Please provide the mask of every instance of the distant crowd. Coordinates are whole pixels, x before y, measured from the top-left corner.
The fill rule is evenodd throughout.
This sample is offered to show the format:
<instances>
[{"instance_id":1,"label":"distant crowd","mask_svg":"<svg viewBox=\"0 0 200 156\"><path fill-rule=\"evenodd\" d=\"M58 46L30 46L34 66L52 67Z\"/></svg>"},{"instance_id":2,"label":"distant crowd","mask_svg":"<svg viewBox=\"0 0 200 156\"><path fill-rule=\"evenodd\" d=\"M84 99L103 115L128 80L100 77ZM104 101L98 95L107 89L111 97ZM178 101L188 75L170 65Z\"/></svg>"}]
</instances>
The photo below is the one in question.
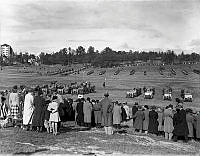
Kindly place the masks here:
<instances>
[{"instance_id":1,"label":"distant crowd","mask_svg":"<svg viewBox=\"0 0 200 156\"><path fill-rule=\"evenodd\" d=\"M122 103L117 101L113 102L109 97L109 93L105 93L103 98L100 100L91 99L87 96L86 100L83 95L79 95L76 100L68 98L64 98L64 96L60 94L59 89L54 89L47 93L39 86L35 88L31 88L20 86L14 86L12 90L3 92L0 95L0 115L1 127L4 128L9 126L19 126L25 130L32 130L40 132L46 131L55 135L59 134L59 129L63 127L66 121L75 121L76 126L83 126L89 129L94 127L99 128L104 128L106 134L110 135L114 134L114 130L118 131L126 123L132 121L133 132L145 133L149 133L157 135L161 135L165 137L165 139L177 141L178 139L182 139L186 142L191 139L200 140L200 112L196 112L189 108L184 109L182 103L179 103L175 106L169 105L164 108L160 107L146 105L142 106L137 103L130 107L126 102Z\"/></svg>"}]
</instances>

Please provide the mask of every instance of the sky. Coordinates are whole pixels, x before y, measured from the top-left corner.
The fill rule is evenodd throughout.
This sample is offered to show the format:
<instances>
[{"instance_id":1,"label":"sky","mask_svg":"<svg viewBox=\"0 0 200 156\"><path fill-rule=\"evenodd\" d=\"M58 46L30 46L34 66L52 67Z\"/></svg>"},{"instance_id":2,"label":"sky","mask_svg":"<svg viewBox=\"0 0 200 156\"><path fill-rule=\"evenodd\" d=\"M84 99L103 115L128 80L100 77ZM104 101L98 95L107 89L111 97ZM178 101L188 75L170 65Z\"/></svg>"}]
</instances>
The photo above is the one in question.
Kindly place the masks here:
<instances>
[{"instance_id":1,"label":"sky","mask_svg":"<svg viewBox=\"0 0 200 156\"><path fill-rule=\"evenodd\" d=\"M65 47L71 47L75 49L79 46L83 46L87 49L89 46L93 46L100 51L106 47L110 47L115 50L123 50L127 51L132 50L162 50L173 49L178 53L183 50L187 53L195 52L200 54L200 0L5 0L7 1L0 0L0 43L2 44L6 43L12 46L15 52L23 52L27 51L31 53L39 54L41 52L45 52L49 53L58 51Z\"/></svg>"}]
</instances>

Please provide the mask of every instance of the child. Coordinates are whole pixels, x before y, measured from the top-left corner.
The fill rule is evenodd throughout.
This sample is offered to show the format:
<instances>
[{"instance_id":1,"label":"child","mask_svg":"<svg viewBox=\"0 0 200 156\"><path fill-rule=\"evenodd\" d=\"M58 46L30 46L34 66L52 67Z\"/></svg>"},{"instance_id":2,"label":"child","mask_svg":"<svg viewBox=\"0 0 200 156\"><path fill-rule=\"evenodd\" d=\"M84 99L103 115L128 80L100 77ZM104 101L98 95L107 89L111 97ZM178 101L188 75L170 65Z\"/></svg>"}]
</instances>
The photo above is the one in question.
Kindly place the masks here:
<instances>
[{"instance_id":1,"label":"child","mask_svg":"<svg viewBox=\"0 0 200 156\"><path fill-rule=\"evenodd\" d=\"M53 96L52 101L49 105L47 111L48 109L51 113L50 114L49 122L50 120L53 130L53 134L56 135L57 135L58 131L57 133L58 129L58 122L60 122L60 117L58 111L59 104L58 104L57 100L57 96Z\"/></svg>"}]
</instances>

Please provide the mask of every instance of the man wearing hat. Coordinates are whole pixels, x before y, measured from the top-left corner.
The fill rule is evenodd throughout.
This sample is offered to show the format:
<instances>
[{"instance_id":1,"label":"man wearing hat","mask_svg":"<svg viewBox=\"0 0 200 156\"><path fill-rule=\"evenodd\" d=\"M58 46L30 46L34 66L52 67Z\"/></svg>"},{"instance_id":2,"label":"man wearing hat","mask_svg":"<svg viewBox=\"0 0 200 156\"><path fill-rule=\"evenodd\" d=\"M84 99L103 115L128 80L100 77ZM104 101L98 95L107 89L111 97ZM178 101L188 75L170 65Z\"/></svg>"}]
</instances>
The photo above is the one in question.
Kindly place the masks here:
<instances>
[{"instance_id":1,"label":"man wearing hat","mask_svg":"<svg viewBox=\"0 0 200 156\"><path fill-rule=\"evenodd\" d=\"M106 134L111 135L113 134L112 125L113 125L112 118L113 107L114 107L112 102L109 98L108 99L109 95L110 94L106 93L103 95L105 96L100 102L102 114L102 125L104 125L105 130Z\"/></svg>"},{"instance_id":2,"label":"man wearing hat","mask_svg":"<svg viewBox=\"0 0 200 156\"><path fill-rule=\"evenodd\" d=\"M30 87L28 90L28 92L25 96L24 104L24 108L23 111L24 109L23 118L23 124L24 128L28 129L26 130L30 129L31 130L32 128L31 123L32 125L32 120L34 109L33 101L34 99L33 94L32 96L33 91Z\"/></svg>"},{"instance_id":3,"label":"man wearing hat","mask_svg":"<svg viewBox=\"0 0 200 156\"><path fill-rule=\"evenodd\" d=\"M185 137L185 142L189 141L188 140L188 136L189 132L186 120L186 112L183 108L183 106L180 102L176 107L177 112L174 115L173 121L174 127L173 134L174 138L173 138L175 142L178 140L178 137Z\"/></svg>"}]
</instances>

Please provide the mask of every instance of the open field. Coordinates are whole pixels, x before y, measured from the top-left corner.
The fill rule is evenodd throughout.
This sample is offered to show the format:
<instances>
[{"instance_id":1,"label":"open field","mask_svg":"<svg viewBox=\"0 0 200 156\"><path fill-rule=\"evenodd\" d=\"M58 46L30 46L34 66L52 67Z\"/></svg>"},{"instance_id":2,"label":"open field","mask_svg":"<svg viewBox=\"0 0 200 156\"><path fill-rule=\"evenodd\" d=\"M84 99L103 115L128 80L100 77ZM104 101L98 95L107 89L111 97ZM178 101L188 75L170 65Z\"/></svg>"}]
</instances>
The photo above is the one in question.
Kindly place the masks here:
<instances>
[{"instance_id":1,"label":"open field","mask_svg":"<svg viewBox=\"0 0 200 156\"><path fill-rule=\"evenodd\" d=\"M140 104L144 104L165 106L171 103L175 104L175 97L180 97L180 89L189 89L192 93L195 100L191 103L184 103L184 107L192 107L199 110L200 108L200 75L193 73L191 69L200 69L199 65L191 66L172 67L176 70L176 75L172 76L169 74L170 68L167 67L162 76L158 71L158 67L125 67L118 75L114 75L114 72L119 68L101 69L87 69L79 74L66 76L40 76L33 68L31 73L22 73L17 71L21 70L17 67L5 67L0 73L0 90L11 88L14 85L21 85L23 84L32 86L40 84L46 84L56 80L60 83L69 84L67 83L78 81L89 81L96 86L97 93L93 93L85 96L89 96L96 99L101 99L106 91L109 91L111 99L123 102L127 101L131 106L136 100ZM182 154L191 154L189 155L199 154L200 143L196 141L190 141L189 143L166 141L163 137L146 134L132 133L132 122L128 122L129 128L124 127L119 131L123 133L116 132L113 136L107 136L103 133L103 129L96 129L88 130L82 127L75 126L73 122L67 122L58 136L54 136L45 132L41 133L23 131L22 129L14 128L0 129L0 153L25 154L61 154L96 155L112 155L145 154ZM126 92L127 91L135 87L144 87L142 86L150 87L151 86L156 88L155 98L150 100L144 99L143 95L133 99L125 98ZM172 87L173 91L173 101L162 101L162 89L168 86ZM185 75L181 72L182 69L187 70L189 74ZM129 72L133 69L136 71L134 75L129 75ZM98 75L101 70L106 70L106 74ZM94 74L88 75L87 74L90 70L94 70ZM102 85L105 80L106 82L106 86L104 89ZM77 96L66 95L68 97L77 98ZM147 70L147 75L142 74Z\"/></svg>"},{"instance_id":2,"label":"open field","mask_svg":"<svg viewBox=\"0 0 200 156\"><path fill-rule=\"evenodd\" d=\"M51 76L39 75L36 71L36 69L31 68L32 72L30 73L20 73L17 71L21 70L17 67L5 67L3 71L0 71L0 89L4 89L9 88L16 84L20 85L22 84L34 86L40 84L47 84L55 80L61 83L69 84L70 82L81 81L89 81L96 86L97 93L93 93L85 96L89 96L96 99L101 99L104 93L107 91L109 92L110 96L113 100L117 100L121 102L128 102L130 106L136 101L140 103L140 104L159 105L165 106L171 103L175 104L175 98L180 98L180 93L181 89L189 90L192 94L194 99L193 102L184 103L185 106L188 107L200 108L200 75L196 74L191 71L194 69L200 69L200 64L190 65L173 66L173 68L176 72L176 75L171 75L170 72L171 66L166 66L162 76L159 72L159 66L146 66L128 67L120 68L121 70L118 75L113 75L119 68L107 68L109 69L96 68L94 69L90 68L80 72L79 74L74 74L66 76L57 75ZM136 87L144 88L144 86L149 87L155 87L156 90L154 98L150 100L148 99L144 99L144 96L142 95L136 98L125 98L127 91ZM163 101L162 96L162 89L170 86L173 90L172 97L173 97L172 101ZM134 75L128 75L133 68L136 71ZM106 70L106 73L102 75L98 75L102 70ZM186 70L188 73L188 75L183 74L181 70ZM93 69L94 73L90 75L86 74ZM105 80L106 86L104 89L102 85ZM78 98L75 96L67 95L67 97ZM143 71L147 71L147 76L144 75Z\"/></svg>"}]
</instances>

